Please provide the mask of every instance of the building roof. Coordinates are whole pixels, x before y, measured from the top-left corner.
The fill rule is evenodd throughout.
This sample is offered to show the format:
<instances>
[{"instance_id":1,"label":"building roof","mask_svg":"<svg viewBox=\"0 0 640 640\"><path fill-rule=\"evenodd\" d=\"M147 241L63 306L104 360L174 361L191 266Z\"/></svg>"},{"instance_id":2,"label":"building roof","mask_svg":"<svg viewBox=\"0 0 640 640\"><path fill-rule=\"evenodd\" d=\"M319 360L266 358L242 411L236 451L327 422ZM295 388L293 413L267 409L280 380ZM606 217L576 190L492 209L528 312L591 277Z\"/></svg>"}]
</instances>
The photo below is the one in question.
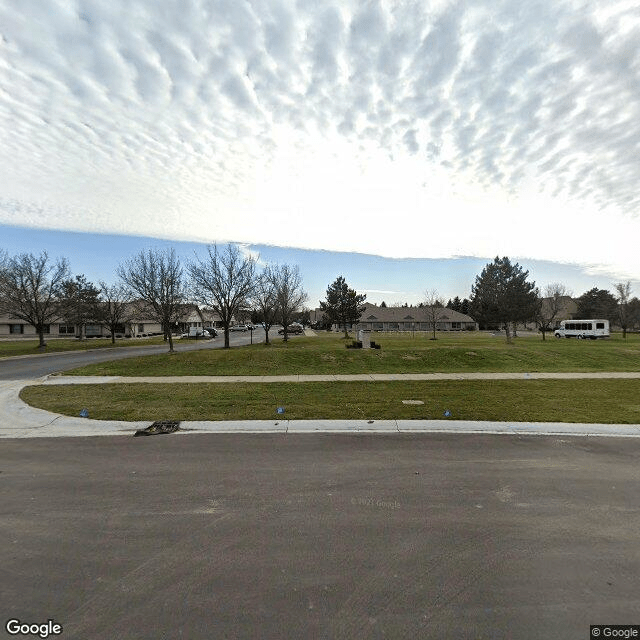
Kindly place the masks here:
<instances>
[{"instance_id":1,"label":"building roof","mask_svg":"<svg viewBox=\"0 0 640 640\"><path fill-rule=\"evenodd\" d=\"M360 322L430 322L432 317L432 308L427 306L421 307L382 307L372 304L367 304L363 312L360 317ZM437 322L474 322L473 318L469 316L445 307L437 307L433 309L436 313Z\"/></svg>"},{"instance_id":2,"label":"building roof","mask_svg":"<svg viewBox=\"0 0 640 640\"><path fill-rule=\"evenodd\" d=\"M360 317L360 322L393 322L397 323L404 322L431 322L431 307L381 307L375 304L367 303ZM437 314L437 322L455 322L474 323L475 321L469 316L445 307L437 307L435 310ZM322 309L315 309L312 313L312 319L320 320L323 315Z\"/></svg>"}]
</instances>

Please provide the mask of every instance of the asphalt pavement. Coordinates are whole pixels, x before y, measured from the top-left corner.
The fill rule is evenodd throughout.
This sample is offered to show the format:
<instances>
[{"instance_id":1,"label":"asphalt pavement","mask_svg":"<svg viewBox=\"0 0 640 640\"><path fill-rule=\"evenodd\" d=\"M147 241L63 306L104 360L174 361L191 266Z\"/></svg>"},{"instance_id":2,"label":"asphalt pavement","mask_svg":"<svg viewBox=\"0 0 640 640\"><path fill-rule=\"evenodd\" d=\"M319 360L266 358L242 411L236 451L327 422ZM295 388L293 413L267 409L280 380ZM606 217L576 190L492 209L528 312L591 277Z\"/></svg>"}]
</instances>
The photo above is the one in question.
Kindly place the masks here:
<instances>
[{"instance_id":1,"label":"asphalt pavement","mask_svg":"<svg viewBox=\"0 0 640 640\"><path fill-rule=\"evenodd\" d=\"M63 628L60 639L96 640L350 638L587 640L591 624L640 624L640 440L626 439L395 433L370 435L277 434L25 439L4 440L0 449L0 481L2 485L0 616L30 624L52 621Z\"/></svg>"}]
</instances>

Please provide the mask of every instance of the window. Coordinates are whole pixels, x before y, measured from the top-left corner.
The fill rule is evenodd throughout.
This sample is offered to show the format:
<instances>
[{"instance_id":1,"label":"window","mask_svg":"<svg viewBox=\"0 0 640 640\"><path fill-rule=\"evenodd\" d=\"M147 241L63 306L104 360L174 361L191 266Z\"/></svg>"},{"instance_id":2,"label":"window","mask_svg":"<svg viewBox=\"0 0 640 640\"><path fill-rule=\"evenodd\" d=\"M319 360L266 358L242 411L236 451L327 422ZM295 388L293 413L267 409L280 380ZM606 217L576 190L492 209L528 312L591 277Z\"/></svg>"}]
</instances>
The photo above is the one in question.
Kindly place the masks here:
<instances>
[{"instance_id":1,"label":"window","mask_svg":"<svg viewBox=\"0 0 640 640\"><path fill-rule=\"evenodd\" d=\"M604 323L600 322L599 321L596 325L596 329L600 329L604 330L605 326Z\"/></svg>"},{"instance_id":2,"label":"window","mask_svg":"<svg viewBox=\"0 0 640 640\"><path fill-rule=\"evenodd\" d=\"M75 335L75 326L73 325L59 325L59 331L58 331L60 335Z\"/></svg>"},{"instance_id":3,"label":"window","mask_svg":"<svg viewBox=\"0 0 640 640\"><path fill-rule=\"evenodd\" d=\"M87 336L100 336L101 334L101 326L99 325L88 325L90 324L86 325L85 332Z\"/></svg>"},{"instance_id":4,"label":"window","mask_svg":"<svg viewBox=\"0 0 640 640\"><path fill-rule=\"evenodd\" d=\"M10 334L23 334L24 330L24 325L20 324L11 324L10 326L9 324L10 330Z\"/></svg>"},{"instance_id":5,"label":"window","mask_svg":"<svg viewBox=\"0 0 640 640\"><path fill-rule=\"evenodd\" d=\"M460 330L461 328L461 323L459 322L452 322L451 325L451 329L454 330Z\"/></svg>"}]
</instances>

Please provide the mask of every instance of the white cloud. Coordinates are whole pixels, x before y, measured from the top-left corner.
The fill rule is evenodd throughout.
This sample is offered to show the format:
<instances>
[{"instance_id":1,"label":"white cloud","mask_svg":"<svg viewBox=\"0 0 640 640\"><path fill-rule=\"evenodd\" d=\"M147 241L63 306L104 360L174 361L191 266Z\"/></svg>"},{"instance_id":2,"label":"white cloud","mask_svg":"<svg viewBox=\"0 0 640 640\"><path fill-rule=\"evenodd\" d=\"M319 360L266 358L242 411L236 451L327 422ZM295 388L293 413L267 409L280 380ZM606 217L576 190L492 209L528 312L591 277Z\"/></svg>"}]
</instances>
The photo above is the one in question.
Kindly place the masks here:
<instances>
[{"instance_id":1,"label":"white cloud","mask_svg":"<svg viewBox=\"0 0 640 640\"><path fill-rule=\"evenodd\" d=\"M500 1L419 3L278 1L187 3L178 1L30 2L0 4L0 143L0 223L148 235L165 238L266 244L363 252L395 257L493 256L499 254L578 263L621 277L640 278L640 263L634 244L639 235L640 57L640 14L634 4L544 0L528 4Z\"/></svg>"}]
</instances>

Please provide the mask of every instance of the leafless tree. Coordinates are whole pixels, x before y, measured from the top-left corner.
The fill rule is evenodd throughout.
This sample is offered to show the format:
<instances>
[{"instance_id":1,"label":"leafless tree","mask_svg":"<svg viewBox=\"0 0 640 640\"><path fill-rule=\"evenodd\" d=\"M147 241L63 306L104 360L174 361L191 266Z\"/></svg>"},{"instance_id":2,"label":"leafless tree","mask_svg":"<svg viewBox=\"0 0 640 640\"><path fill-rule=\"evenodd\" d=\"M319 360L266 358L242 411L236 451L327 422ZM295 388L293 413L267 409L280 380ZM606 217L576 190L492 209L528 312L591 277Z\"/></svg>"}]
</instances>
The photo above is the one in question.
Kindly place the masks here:
<instances>
[{"instance_id":1,"label":"leafless tree","mask_svg":"<svg viewBox=\"0 0 640 640\"><path fill-rule=\"evenodd\" d=\"M562 283L551 283L545 287L543 294L544 298L540 299L535 320L542 335L543 342L546 338L546 333L552 331L555 323L559 318L560 313L563 309L566 298L571 296L571 292Z\"/></svg>"},{"instance_id":2,"label":"leafless tree","mask_svg":"<svg viewBox=\"0 0 640 640\"><path fill-rule=\"evenodd\" d=\"M59 307L59 300L62 284L69 275L69 267L66 258L58 258L55 263L51 262L46 252L42 252L39 256L25 253L9 258L5 258L4 263L0 269L0 304L3 312L11 317L22 320L34 327L39 337L39 348L43 350L46 346L44 338L45 326L58 319Z\"/></svg>"},{"instance_id":3,"label":"leafless tree","mask_svg":"<svg viewBox=\"0 0 640 640\"><path fill-rule=\"evenodd\" d=\"M265 343L270 345L269 336L269 330L276 321L277 305L277 294L274 281L275 279L272 273L273 267L268 265L256 279L255 285L252 298L252 303L262 320L265 333Z\"/></svg>"},{"instance_id":4,"label":"leafless tree","mask_svg":"<svg viewBox=\"0 0 640 640\"><path fill-rule=\"evenodd\" d=\"M618 311L618 320L623 331L623 338L626 338L626 333L631 319L629 312L629 304L631 292L631 284L629 280L625 283L621 282L613 284L617 293Z\"/></svg>"},{"instance_id":5,"label":"leafless tree","mask_svg":"<svg viewBox=\"0 0 640 640\"><path fill-rule=\"evenodd\" d=\"M431 324L433 334L431 340L436 340L436 327L444 306L444 299L438 294L437 290L434 289L425 293L425 299L424 303L426 308L426 315Z\"/></svg>"},{"instance_id":6,"label":"leafless tree","mask_svg":"<svg viewBox=\"0 0 640 640\"><path fill-rule=\"evenodd\" d=\"M101 296L101 300L99 306L99 317L109 328L111 335L112 344L115 344L115 336L118 326L123 324L130 319L130 305L132 294L129 288L122 283L117 283L109 285L102 281L99 282Z\"/></svg>"},{"instance_id":7,"label":"leafless tree","mask_svg":"<svg viewBox=\"0 0 640 640\"><path fill-rule=\"evenodd\" d=\"M203 260L198 259L188 265L191 282L192 295L194 299L217 312L224 328L224 347L229 349L229 328L234 317L240 310L245 308L253 291L255 271L255 258L243 254L236 245L228 244L224 250L219 250L216 244L207 248L207 258Z\"/></svg>"},{"instance_id":8,"label":"leafless tree","mask_svg":"<svg viewBox=\"0 0 640 640\"><path fill-rule=\"evenodd\" d=\"M271 273L271 278L275 288L276 294L276 299L277 317L283 326L284 341L288 341L288 325L292 322L294 314L299 310L307 298L307 294L302 287L302 280L298 266L292 266L287 264L279 265L273 267Z\"/></svg>"},{"instance_id":9,"label":"leafless tree","mask_svg":"<svg viewBox=\"0 0 640 640\"><path fill-rule=\"evenodd\" d=\"M118 267L117 274L124 284L152 310L155 319L161 324L164 333L169 343L169 352L173 353L172 327L177 321L182 309L182 305L186 299L186 293L182 267L174 249L160 250L149 250L141 252Z\"/></svg>"}]
</instances>

